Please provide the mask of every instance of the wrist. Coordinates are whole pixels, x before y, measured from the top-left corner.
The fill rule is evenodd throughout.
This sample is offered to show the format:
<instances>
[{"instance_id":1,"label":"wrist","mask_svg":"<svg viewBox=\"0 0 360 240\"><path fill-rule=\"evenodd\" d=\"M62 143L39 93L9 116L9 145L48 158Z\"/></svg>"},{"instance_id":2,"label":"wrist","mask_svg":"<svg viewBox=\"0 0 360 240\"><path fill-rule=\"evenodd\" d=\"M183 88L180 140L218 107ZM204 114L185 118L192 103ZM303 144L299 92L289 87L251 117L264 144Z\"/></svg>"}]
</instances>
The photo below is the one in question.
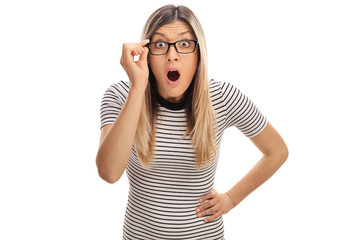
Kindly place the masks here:
<instances>
[{"instance_id":1,"label":"wrist","mask_svg":"<svg viewBox=\"0 0 360 240\"><path fill-rule=\"evenodd\" d=\"M234 200L232 196L227 192L225 194L227 195L232 202L233 203L233 207L237 206L237 204Z\"/></svg>"},{"instance_id":2,"label":"wrist","mask_svg":"<svg viewBox=\"0 0 360 240\"><path fill-rule=\"evenodd\" d=\"M147 87L147 83L146 85L139 84L135 84L137 85L131 83L130 90L131 92L135 92L139 93L144 94Z\"/></svg>"}]
</instances>

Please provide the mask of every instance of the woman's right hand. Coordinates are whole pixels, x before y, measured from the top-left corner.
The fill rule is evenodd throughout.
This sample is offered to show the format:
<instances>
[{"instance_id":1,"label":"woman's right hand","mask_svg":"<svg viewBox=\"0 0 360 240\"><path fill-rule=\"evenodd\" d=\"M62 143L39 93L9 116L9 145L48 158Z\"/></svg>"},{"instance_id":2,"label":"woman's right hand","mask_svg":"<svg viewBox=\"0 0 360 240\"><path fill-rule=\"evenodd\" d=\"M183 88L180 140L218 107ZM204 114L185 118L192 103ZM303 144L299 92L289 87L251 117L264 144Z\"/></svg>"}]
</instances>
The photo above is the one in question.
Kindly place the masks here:
<instances>
[{"instance_id":1,"label":"woman's right hand","mask_svg":"<svg viewBox=\"0 0 360 240\"><path fill-rule=\"evenodd\" d=\"M120 61L120 63L129 77L132 87L135 86L141 87L145 89L148 83L149 70L147 60L149 49L143 46L149 42L149 38L138 43L123 43L122 55ZM134 56L140 55L139 60L135 62Z\"/></svg>"}]
</instances>

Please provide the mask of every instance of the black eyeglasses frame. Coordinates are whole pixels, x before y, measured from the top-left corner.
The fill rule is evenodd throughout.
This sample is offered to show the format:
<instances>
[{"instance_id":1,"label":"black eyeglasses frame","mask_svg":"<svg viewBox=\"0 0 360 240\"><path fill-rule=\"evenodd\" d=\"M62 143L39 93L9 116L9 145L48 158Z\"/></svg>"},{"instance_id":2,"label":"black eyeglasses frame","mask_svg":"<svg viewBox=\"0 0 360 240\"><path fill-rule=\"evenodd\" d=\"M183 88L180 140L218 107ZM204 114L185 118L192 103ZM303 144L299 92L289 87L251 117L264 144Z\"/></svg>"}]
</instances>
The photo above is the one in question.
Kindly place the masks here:
<instances>
[{"instance_id":1,"label":"black eyeglasses frame","mask_svg":"<svg viewBox=\"0 0 360 240\"><path fill-rule=\"evenodd\" d=\"M178 53L183 54L189 54L194 52L196 48L197 44L198 46L198 41L196 40L186 39L182 39L184 40L179 40L175 42L171 43L163 41L159 41L151 42L147 43L145 46L149 48L149 51L151 55L162 55L167 54L169 50L171 45L174 45L175 48ZM191 41L195 42L195 46L192 52L182 53L184 52L179 52L176 46L176 42L177 43L183 41ZM166 43L168 46L168 48L166 52L161 54L153 54L150 49L149 46L149 45L154 43L158 43L159 42Z\"/></svg>"}]
</instances>

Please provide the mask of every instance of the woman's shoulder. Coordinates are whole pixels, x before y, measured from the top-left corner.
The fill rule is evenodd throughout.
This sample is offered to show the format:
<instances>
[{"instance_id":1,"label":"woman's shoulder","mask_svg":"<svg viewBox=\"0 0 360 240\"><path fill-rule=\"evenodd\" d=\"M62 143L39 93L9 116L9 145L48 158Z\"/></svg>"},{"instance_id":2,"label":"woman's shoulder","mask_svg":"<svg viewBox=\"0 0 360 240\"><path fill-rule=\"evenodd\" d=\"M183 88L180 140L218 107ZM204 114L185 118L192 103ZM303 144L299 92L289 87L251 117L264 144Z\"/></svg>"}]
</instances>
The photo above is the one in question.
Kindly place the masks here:
<instances>
[{"instance_id":1,"label":"woman's shoulder","mask_svg":"<svg viewBox=\"0 0 360 240\"><path fill-rule=\"evenodd\" d=\"M224 82L222 81L217 80L213 79L210 79L209 84L210 93L211 92L222 90L221 89Z\"/></svg>"},{"instance_id":2,"label":"woman's shoulder","mask_svg":"<svg viewBox=\"0 0 360 240\"><path fill-rule=\"evenodd\" d=\"M116 95L127 95L129 93L130 87L130 83L127 81L120 80L119 82L114 83L110 85L106 91L109 92L110 92Z\"/></svg>"},{"instance_id":3,"label":"woman's shoulder","mask_svg":"<svg viewBox=\"0 0 360 240\"><path fill-rule=\"evenodd\" d=\"M231 89L238 88L229 82L225 81L218 80L212 79L209 82L210 95L213 97L213 96L221 94L222 95L226 94L227 93L229 89Z\"/></svg>"},{"instance_id":4,"label":"woman's shoulder","mask_svg":"<svg viewBox=\"0 0 360 240\"><path fill-rule=\"evenodd\" d=\"M210 79L209 84L209 88L212 89L218 89L222 90L225 87L230 87L228 86L235 87L234 85L229 82L220 80Z\"/></svg>"}]
</instances>

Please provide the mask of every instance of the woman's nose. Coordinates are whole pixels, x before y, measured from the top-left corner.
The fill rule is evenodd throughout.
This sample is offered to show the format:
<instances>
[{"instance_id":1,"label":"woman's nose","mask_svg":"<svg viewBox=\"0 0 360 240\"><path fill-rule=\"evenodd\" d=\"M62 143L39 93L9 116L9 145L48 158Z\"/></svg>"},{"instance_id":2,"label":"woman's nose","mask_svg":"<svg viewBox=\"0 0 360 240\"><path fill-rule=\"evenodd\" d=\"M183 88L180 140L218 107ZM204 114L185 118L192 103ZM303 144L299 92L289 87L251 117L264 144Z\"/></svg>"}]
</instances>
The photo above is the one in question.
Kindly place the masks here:
<instances>
[{"instance_id":1,"label":"woman's nose","mask_svg":"<svg viewBox=\"0 0 360 240\"><path fill-rule=\"evenodd\" d=\"M167 54L167 57L168 61L178 61L178 52L176 50L174 45L172 45L172 47L171 45Z\"/></svg>"}]
</instances>

